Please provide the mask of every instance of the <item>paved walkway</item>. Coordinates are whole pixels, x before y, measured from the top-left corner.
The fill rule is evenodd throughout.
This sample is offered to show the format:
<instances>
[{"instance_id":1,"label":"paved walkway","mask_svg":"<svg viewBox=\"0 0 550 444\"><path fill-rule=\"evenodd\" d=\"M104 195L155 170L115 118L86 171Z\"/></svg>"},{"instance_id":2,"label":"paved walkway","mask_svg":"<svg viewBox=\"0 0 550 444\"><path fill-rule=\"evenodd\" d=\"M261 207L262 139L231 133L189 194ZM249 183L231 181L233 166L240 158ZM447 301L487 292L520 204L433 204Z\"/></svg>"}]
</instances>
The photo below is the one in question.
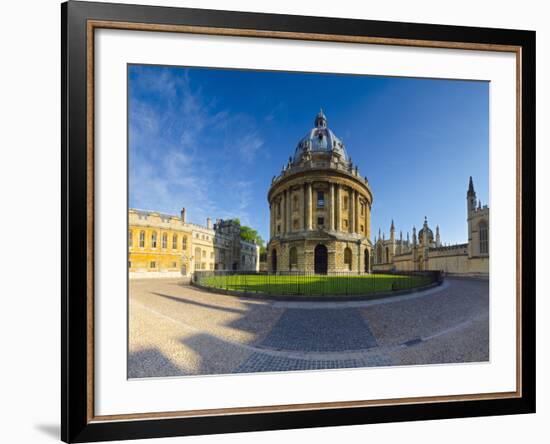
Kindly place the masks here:
<instances>
[{"instance_id":1,"label":"paved walkway","mask_svg":"<svg viewBox=\"0 0 550 444\"><path fill-rule=\"evenodd\" d=\"M404 365L414 365L487 361L489 357L489 287L487 281L459 279L448 279L442 286L422 292L375 301L319 302L264 301L216 294L202 291L179 281L150 279L130 281L129 378L148 377L281 371Z\"/></svg>"}]
</instances>

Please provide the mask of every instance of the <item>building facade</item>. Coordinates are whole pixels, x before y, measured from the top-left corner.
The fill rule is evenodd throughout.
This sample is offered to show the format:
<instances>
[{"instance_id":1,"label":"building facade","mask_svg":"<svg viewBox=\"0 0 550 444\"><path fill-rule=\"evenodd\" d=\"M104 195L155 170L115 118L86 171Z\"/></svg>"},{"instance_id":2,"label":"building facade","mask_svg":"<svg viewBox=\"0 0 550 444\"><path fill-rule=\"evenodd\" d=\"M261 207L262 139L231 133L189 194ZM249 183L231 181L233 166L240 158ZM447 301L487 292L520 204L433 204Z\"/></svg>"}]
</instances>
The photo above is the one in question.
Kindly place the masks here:
<instances>
[{"instance_id":1,"label":"building facade","mask_svg":"<svg viewBox=\"0 0 550 444\"><path fill-rule=\"evenodd\" d=\"M241 240L239 225L233 221L224 221L220 219L213 225L209 217L205 226L187 222L185 207L179 216L168 215L157 212L129 209L128 252L128 266L130 278L163 277L174 277L189 276L196 270L234 270L259 271L259 245Z\"/></svg>"},{"instance_id":2,"label":"building facade","mask_svg":"<svg viewBox=\"0 0 550 444\"><path fill-rule=\"evenodd\" d=\"M361 176L358 169L348 156L344 145L327 126L326 116L321 110L315 119L313 128L299 141L294 154L277 177L273 178L267 197L270 211L270 240L267 247L267 267L270 272L302 271L319 273L336 272L368 272L371 268L372 246L370 240L370 220L373 194L366 178Z\"/></svg>"},{"instance_id":3,"label":"building facade","mask_svg":"<svg viewBox=\"0 0 550 444\"><path fill-rule=\"evenodd\" d=\"M487 277L489 273L489 209L487 205L482 206L476 195L472 178L470 177L468 189L466 194L467 206L467 221L468 243L448 245L442 245L439 226L436 226L435 236L426 219L417 235L415 226L412 230L412 240L408 232L404 240L402 231L396 239L394 222L391 223L389 239L380 232L375 240L372 258L373 270L380 271L388 271L392 270L403 271L441 270L449 274L466 275Z\"/></svg>"}]
</instances>

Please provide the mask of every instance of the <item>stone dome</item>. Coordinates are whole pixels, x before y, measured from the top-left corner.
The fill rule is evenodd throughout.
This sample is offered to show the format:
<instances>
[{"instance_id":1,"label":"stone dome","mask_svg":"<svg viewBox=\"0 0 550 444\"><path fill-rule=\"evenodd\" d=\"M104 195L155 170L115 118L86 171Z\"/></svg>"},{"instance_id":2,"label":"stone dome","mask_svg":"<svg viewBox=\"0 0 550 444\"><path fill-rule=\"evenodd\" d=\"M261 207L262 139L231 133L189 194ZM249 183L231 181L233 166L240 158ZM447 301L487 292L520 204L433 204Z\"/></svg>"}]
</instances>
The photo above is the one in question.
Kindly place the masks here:
<instances>
[{"instance_id":1,"label":"stone dome","mask_svg":"<svg viewBox=\"0 0 550 444\"><path fill-rule=\"evenodd\" d=\"M423 242L424 236L423 238L424 232L424 230L427 230L427 235L428 243L432 243L434 239L433 231L428 227L426 226L419 230L418 235L419 242Z\"/></svg>"},{"instance_id":2,"label":"stone dome","mask_svg":"<svg viewBox=\"0 0 550 444\"><path fill-rule=\"evenodd\" d=\"M293 162L298 163L307 155L311 153L321 153L334 154L343 161L347 161L347 156L343 142L327 127L327 120L325 115L321 109L314 121L314 126L298 143L295 152Z\"/></svg>"}]
</instances>

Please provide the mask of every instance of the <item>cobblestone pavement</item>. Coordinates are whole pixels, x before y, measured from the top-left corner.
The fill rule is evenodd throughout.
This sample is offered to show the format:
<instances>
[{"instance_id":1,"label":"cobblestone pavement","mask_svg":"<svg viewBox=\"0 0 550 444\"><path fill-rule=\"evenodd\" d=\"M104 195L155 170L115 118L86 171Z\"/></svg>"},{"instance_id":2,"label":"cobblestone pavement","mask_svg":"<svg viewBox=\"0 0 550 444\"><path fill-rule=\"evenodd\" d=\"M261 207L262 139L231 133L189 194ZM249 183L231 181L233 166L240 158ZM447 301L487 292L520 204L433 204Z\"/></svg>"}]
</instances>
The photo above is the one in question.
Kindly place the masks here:
<instances>
[{"instance_id":1,"label":"cobblestone pavement","mask_svg":"<svg viewBox=\"0 0 550 444\"><path fill-rule=\"evenodd\" d=\"M486 280L449 279L440 287L422 292L374 301L324 302L290 302L240 298L201 291L176 279L168 280L130 280L128 374L129 378L169 376L308 370L403 365L413 365L489 361L489 286Z\"/></svg>"}]
</instances>

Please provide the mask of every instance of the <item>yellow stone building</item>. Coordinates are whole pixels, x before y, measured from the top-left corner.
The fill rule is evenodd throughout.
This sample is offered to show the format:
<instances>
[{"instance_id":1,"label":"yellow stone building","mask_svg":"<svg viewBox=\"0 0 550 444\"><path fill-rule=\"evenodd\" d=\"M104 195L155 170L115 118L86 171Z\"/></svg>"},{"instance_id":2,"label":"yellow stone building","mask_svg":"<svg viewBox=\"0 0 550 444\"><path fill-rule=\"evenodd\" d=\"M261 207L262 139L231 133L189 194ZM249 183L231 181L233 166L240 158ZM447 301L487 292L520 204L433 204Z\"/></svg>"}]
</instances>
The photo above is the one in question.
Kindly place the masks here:
<instances>
[{"instance_id":1,"label":"yellow stone building","mask_svg":"<svg viewBox=\"0 0 550 444\"><path fill-rule=\"evenodd\" d=\"M232 221L224 221L220 219L213 226L211 219L207 219L206 226L187 222L185 207L178 216L149 211L130 209L128 219L128 266L130 278L166 277L188 277L196 270L236 270L257 271L259 267L259 245L240 240L240 228Z\"/></svg>"},{"instance_id":2,"label":"yellow stone building","mask_svg":"<svg viewBox=\"0 0 550 444\"><path fill-rule=\"evenodd\" d=\"M128 265L130 278L139 277L155 277L155 275L162 275L168 277L177 277L189 274L191 261L191 242L193 231L191 225L185 223L185 210L182 210L182 216L180 217L149 211L130 209L128 219L129 226L128 235Z\"/></svg>"},{"instance_id":3,"label":"yellow stone building","mask_svg":"<svg viewBox=\"0 0 550 444\"><path fill-rule=\"evenodd\" d=\"M361 176L347 154L343 143L327 126L327 119L321 110L315 119L313 128L299 141L294 154L278 176L273 178L268 194L270 213L270 241L268 245L268 271L273 272L301 271L318 273L337 272L370 272L371 243L370 238L370 223L373 194L366 178Z\"/></svg>"}]
</instances>

